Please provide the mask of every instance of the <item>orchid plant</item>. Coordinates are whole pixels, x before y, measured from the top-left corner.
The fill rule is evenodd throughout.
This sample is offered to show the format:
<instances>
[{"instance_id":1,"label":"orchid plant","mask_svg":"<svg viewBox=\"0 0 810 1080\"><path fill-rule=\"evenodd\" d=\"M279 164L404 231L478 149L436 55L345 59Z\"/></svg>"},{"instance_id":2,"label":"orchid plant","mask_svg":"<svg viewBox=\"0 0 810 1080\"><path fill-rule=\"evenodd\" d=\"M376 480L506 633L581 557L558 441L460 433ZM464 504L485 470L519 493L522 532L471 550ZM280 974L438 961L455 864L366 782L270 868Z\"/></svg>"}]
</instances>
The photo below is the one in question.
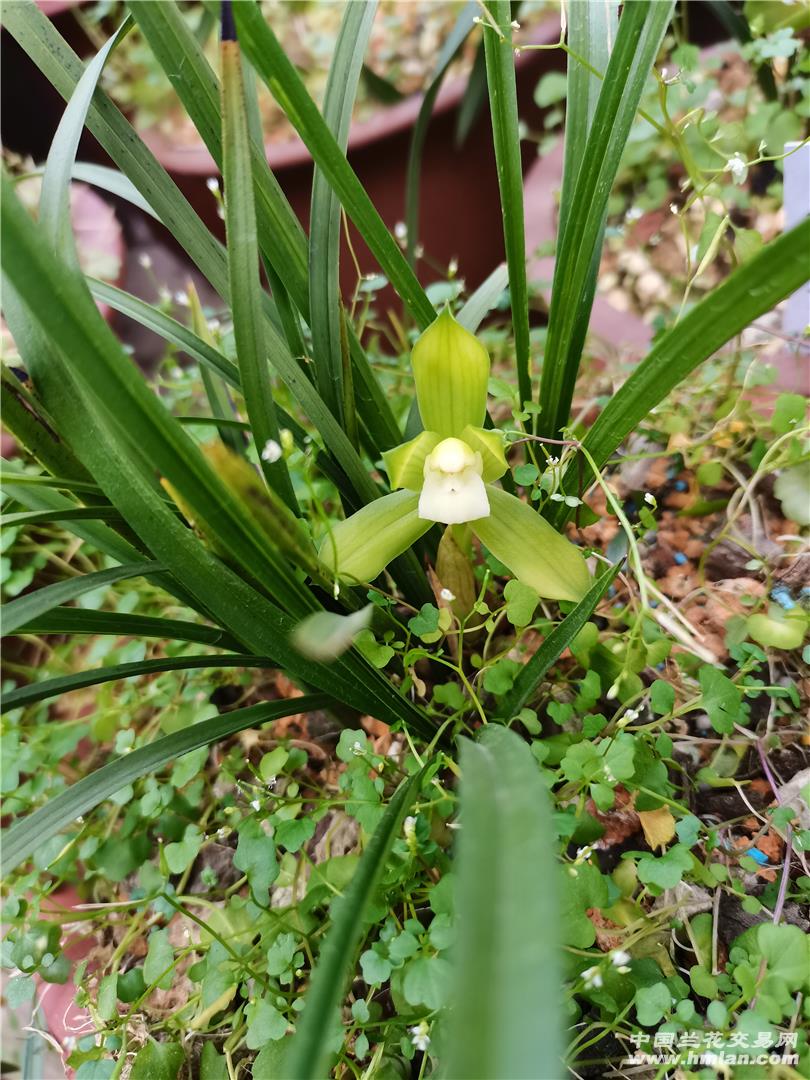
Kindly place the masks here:
<instances>
[{"instance_id":1,"label":"orchid plant","mask_svg":"<svg viewBox=\"0 0 810 1080\"><path fill-rule=\"evenodd\" d=\"M548 599L577 601L586 593L591 580L583 554L528 505L494 484L508 470L503 432L484 428L490 360L484 345L454 318L448 307L423 333L413 347L412 364L419 412L425 428L418 436L382 454L393 491L334 526L322 543L319 554L322 561L339 580L356 583L373 581L391 561L412 545L437 522L450 527L465 526L521 581Z\"/></svg>"}]
</instances>

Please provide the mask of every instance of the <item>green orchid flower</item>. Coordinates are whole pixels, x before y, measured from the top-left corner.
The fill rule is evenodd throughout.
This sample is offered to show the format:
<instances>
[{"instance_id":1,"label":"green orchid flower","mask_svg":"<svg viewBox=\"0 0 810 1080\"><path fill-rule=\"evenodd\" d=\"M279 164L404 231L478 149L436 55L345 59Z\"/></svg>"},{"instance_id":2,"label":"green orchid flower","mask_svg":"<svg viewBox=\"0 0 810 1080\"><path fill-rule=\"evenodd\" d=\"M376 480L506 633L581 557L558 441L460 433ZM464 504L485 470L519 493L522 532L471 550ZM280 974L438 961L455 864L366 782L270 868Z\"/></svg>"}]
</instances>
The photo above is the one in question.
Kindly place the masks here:
<instances>
[{"instance_id":1,"label":"green orchid flower","mask_svg":"<svg viewBox=\"0 0 810 1080\"><path fill-rule=\"evenodd\" d=\"M592 583L582 553L527 504L493 484L508 470L502 433L484 428L490 360L484 345L445 310L415 342L412 359L418 405L425 430L415 438L382 455L394 492L373 502L333 528L321 544L319 558L337 579L354 583L369 582L436 523L469 527L487 549L519 579L545 598L578 601Z\"/></svg>"}]
</instances>

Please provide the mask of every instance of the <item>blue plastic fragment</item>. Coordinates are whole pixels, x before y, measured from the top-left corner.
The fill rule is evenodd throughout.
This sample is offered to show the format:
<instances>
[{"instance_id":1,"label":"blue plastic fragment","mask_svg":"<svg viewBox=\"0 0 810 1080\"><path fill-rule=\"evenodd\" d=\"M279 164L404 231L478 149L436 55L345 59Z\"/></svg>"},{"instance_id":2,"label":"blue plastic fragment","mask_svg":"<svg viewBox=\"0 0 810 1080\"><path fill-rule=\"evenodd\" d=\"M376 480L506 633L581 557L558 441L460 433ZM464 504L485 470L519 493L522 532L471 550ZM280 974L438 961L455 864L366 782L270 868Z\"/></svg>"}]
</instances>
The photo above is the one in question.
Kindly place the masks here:
<instances>
[{"instance_id":1,"label":"blue plastic fragment","mask_svg":"<svg viewBox=\"0 0 810 1080\"><path fill-rule=\"evenodd\" d=\"M674 555L674 560L677 565L683 565L687 563L687 558L684 554L680 552L676 552Z\"/></svg>"},{"instance_id":2,"label":"blue plastic fragment","mask_svg":"<svg viewBox=\"0 0 810 1080\"><path fill-rule=\"evenodd\" d=\"M784 610L791 610L795 608L796 604L788 587L782 584L774 587L771 593L771 598L777 602Z\"/></svg>"},{"instance_id":3,"label":"blue plastic fragment","mask_svg":"<svg viewBox=\"0 0 810 1080\"><path fill-rule=\"evenodd\" d=\"M760 865L766 865L769 861L768 856L761 851L756 846L748 849L745 853L751 857Z\"/></svg>"},{"instance_id":4,"label":"blue plastic fragment","mask_svg":"<svg viewBox=\"0 0 810 1080\"><path fill-rule=\"evenodd\" d=\"M685 480L677 480L674 485L675 490L682 492L687 490L688 486Z\"/></svg>"}]
</instances>

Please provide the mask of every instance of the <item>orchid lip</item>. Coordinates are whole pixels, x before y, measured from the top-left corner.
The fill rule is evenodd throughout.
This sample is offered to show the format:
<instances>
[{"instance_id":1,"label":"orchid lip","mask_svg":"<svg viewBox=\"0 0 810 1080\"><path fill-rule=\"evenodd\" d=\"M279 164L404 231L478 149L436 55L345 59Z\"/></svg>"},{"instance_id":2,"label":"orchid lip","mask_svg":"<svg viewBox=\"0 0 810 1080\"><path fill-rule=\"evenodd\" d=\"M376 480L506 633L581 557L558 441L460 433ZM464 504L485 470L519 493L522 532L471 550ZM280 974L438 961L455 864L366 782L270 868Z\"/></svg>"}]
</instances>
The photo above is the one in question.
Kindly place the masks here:
<instances>
[{"instance_id":1,"label":"orchid lip","mask_svg":"<svg viewBox=\"0 0 810 1080\"><path fill-rule=\"evenodd\" d=\"M441 441L426 458L424 465L424 481L418 504L418 515L420 519L436 521L445 524L461 524L489 516L490 511L486 488L482 477L483 467L481 454L473 450L462 440L451 437Z\"/></svg>"}]
</instances>

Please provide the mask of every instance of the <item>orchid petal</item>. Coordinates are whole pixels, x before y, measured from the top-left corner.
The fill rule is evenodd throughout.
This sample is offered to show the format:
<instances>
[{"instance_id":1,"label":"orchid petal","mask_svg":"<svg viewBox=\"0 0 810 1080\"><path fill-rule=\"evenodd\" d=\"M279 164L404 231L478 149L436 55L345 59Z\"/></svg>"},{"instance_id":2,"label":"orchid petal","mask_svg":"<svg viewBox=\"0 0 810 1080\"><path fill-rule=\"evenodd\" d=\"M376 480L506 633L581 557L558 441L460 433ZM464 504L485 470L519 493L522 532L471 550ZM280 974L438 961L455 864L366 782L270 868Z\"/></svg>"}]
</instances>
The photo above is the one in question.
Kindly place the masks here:
<instances>
[{"instance_id":1,"label":"orchid petal","mask_svg":"<svg viewBox=\"0 0 810 1080\"><path fill-rule=\"evenodd\" d=\"M321 543L319 550L319 558L329 572L342 580L358 583L370 582L380 574L387 564L407 549L431 527L431 522L419 518L417 514L418 494L410 491L397 491L373 501L347 519L335 525Z\"/></svg>"},{"instance_id":2,"label":"orchid petal","mask_svg":"<svg viewBox=\"0 0 810 1080\"><path fill-rule=\"evenodd\" d=\"M483 466L483 479L485 483L490 483L500 478L509 469L504 450L504 437L502 432L494 429L486 429L469 425L461 432L461 439L465 442L475 451L481 454Z\"/></svg>"},{"instance_id":3,"label":"orchid petal","mask_svg":"<svg viewBox=\"0 0 810 1080\"><path fill-rule=\"evenodd\" d=\"M518 579L536 590L540 596L551 599L579 601L592 583L583 555L579 549L558 532L532 508L515 497L497 488L489 487L490 516L471 522L471 528L496 559L505 564Z\"/></svg>"},{"instance_id":4,"label":"orchid petal","mask_svg":"<svg viewBox=\"0 0 810 1080\"><path fill-rule=\"evenodd\" d=\"M424 332L417 341L412 352L412 362L420 414L425 430L436 432L444 437L459 437L466 426L480 427L485 417L490 363L487 351L477 338L458 323L449 310L445 310Z\"/></svg>"},{"instance_id":5,"label":"orchid petal","mask_svg":"<svg viewBox=\"0 0 810 1080\"><path fill-rule=\"evenodd\" d=\"M392 488L404 488L414 491L420 491L423 481L425 460L441 440L441 436L433 432L424 431L415 438L390 450L385 451L382 455Z\"/></svg>"}]
</instances>

